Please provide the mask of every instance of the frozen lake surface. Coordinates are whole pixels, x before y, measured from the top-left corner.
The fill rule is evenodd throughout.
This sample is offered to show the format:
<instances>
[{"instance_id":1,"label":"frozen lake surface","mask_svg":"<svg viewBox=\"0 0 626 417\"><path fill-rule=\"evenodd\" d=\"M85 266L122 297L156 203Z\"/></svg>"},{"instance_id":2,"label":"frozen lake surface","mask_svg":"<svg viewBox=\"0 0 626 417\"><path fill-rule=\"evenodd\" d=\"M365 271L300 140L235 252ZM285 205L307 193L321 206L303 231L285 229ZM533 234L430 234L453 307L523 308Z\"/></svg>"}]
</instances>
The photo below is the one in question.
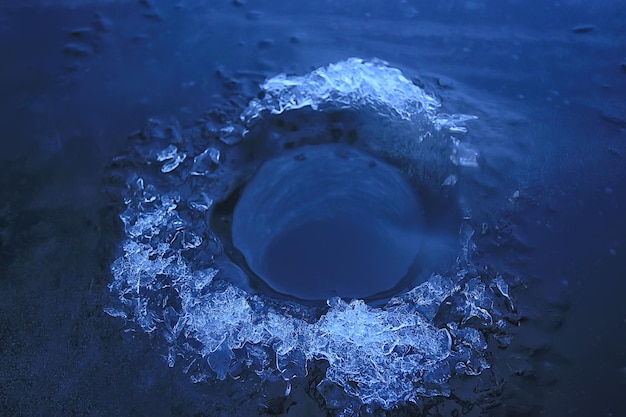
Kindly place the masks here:
<instances>
[{"instance_id":1,"label":"frozen lake surface","mask_svg":"<svg viewBox=\"0 0 626 417\"><path fill-rule=\"evenodd\" d=\"M0 370L0 408L8 415L302 416L349 415L485 415L616 416L626 413L626 406L618 394L626 387L626 311L624 295L626 172L626 7L620 2L471 1L438 5L417 1L280 2L268 1L65 1L6 1L0 6L2 162L0 220L0 346L5 364ZM404 194L400 188L371 205L382 225L362 229L370 212L361 211L352 224L337 216L349 230L318 256L332 257L341 245L353 245L355 259L364 254L372 261L364 271L334 259L343 275L371 275L372 286L354 294L338 285L346 300L320 305L292 298L311 290L249 280L250 274L286 280L300 264L315 263L296 248L313 251L317 245L284 234L275 243L273 256L293 249L292 263L256 268L251 260L263 245L244 233L241 241L228 241L237 188L248 182L262 162L278 156L320 158L310 147L329 135L345 145L356 146L404 174L418 197L419 219L387 211L385 202ZM354 56L400 72L408 81L401 90L359 89L359 95L306 96L308 102L271 100L272 76L301 77ZM439 102L437 124L448 115L476 116L431 131L442 139L424 151L403 140L431 126L421 120L406 124L405 99L423 93ZM114 304L131 265L166 286L138 288L127 304L146 299L145 317ZM159 248L142 264L127 254L142 254L172 227L172 245L187 269L158 270ZM177 304L168 304L167 288L180 288L162 277L179 275L196 284ZM432 260L411 264L414 237L390 232L393 222L422 232L417 259ZM331 230L270 216L267 224L303 226L309 236L327 239ZM390 353L407 361L358 354L361 345L375 350L392 340L399 341ZM376 268L389 269L385 262L400 265L393 285L378 287ZM506 330L498 331L479 320L483 310L507 323ZM194 336L163 336L164 329L175 335L182 310ZM385 384L413 394L408 404L378 389ZM274 134L281 149L246 147ZM357 173L361 156L339 152L324 160L352 158ZM245 349L221 350L220 334L231 343L244 343ZM372 363L383 368L386 379L364 373ZM369 305L348 301L382 291ZM392 326L408 318L417 335ZM296 215L314 218L320 211L299 207ZM360 248L351 239L361 231L369 244ZM460 312L465 305L482 308L466 318ZM492 303L466 302L471 292ZM295 203L277 194L280 210ZM470 263L454 261L470 251ZM342 173L331 166L328 181ZM441 275L419 287L433 272ZM207 177L213 188L202 194ZM356 193L340 201L359 201Z\"/></svg>"}]
</instances>

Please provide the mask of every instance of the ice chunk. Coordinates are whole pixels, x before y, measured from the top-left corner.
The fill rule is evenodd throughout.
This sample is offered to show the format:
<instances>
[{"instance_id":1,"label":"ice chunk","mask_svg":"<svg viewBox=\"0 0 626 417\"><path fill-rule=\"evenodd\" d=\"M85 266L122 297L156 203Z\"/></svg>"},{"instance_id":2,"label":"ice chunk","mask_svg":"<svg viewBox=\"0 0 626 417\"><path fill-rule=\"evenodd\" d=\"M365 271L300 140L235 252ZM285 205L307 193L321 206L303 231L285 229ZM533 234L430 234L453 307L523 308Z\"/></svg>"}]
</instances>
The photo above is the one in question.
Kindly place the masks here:
<instances>
[{"instance_id":1,"label":"ice chunk","mask_svg":"<svg viewBox=\"0 0 626 417\"><path fill-rule=\"evenodd\" d=\"M186 158L186 153L179 153L177 147L173 145L170 145L156 154L156 160L159 162L165 162L161 168L162 173L168 173L176 169Z\"/></svg>"},{"instance_id":2,"label":"ice chunk","mask_svg":"<svg viewBox=\"0 0 626 417\"><path fill-rule=\"evenodd\" d=\"M224 127L219 130L219 140L228 145L235 145L241 141L244 134L244 130L241 126L233 125L229 125Z\"/></svg>"},{"instance_id":3,"label":"ice chunk","mask_svg":"<svg viewBox=\"0 0 626 417\"><path fill-rule=\"evenodd\" d=\"M457 176L452 174L447 177L446 178L442 184L444 186L452 186L456 185L457 181Z\"/></svg>"},{"instance_id":4,"label":"ice chunk","mask_svg":"<svg viewBox=\"0 0 626 417\"><path fill-rule=\"evenodd\" d=\"M104 307L104 312L108 314L113 317L126 319L127 318L127 314L123 311L110 307L106 307L105 309Z\"/></svg>"},{"instance_id":5,"label":"ice chunk","mask_svg":"<svg viewBox=\"0 0 626 417\"><path fill-rule=\"evenodd\" d=\"M508 308L512 311L516 311L511 297L509 291L509 287L502 277L503 276L498 276L495 280L495 284L500 295L501 295L506 299Z\"/></svg>"},{"instance_id":6,"label":"ice chunk","mask_svg":"<svg viewBox=\"0 0 626 417\"><path fill-rule=\"evenodd\" d=\"M455 146L454 150L451 156L451 160L457 165L467 167L478 167L478 159L479 155L477 151L470 147L466 144L455 138L453 142Z\"/></svg>"},{"instance_id":7,"label":"ice chunk","mask_svg":"<svg viewBox=\"0 0 626 417\"><path fill-rule=\"evenodd\" d=\"M157 161L161 162L166 160L175 158L178 154L178 150L176 146L170 144L170 145L158 153L157 153L156 157Z\"/></svg>"},{"instance_id":8,"label":"ice chunk","mask_svg":"<svg viewBox=\"0 0 626 417\"><path fill-rule=\"evenodd\" d=\"M243 120L250 121L260 117L265 110L276 114L308 106L318 110L328 105L337 108L353 108L373 106L382 111L408 119L423 113L434 115L440 104L434 97L430 96L404 76L399 70L388 66L384 61L376 60L368 61L356 57L318 69L304 76L289 76L282 74L269 79L262 85L265 95L262 99L253 100L246 111L242 115Z\"/></svg>"},{"instance_id":9,"label":"ice chunk","mask_svg":"<svg viewBox=\"0 0 626 417\"><path fill-rule=\"evenodd\" d=\"M464 123L477 117L459 114L452 115L440 114L436 111L441 105L439 101L409 80L400 70L389 66L386 62L376 59L367 61L359 58L351 58L346 60L317 69L305 76L290 76L282 74L269 79L261 86L265 93L263 98L252 100L248 107L242 114L241 119L248 124L268 111L277 114L306 107L321 110L328 108L373 108L380 113L406 120L413 120L424 117L430 120L437 129L445 128L453 132L465 133Z\"/></svg>"},{"instance_id":10,"label":"ice chunk","mask_svg":"<svg viewBox=\"0 0 626 417\"><path fill-rule=\"evenodd\" d=\"M191 175L206 175L214 171L220 162L221 154L219 150L213 147L209 147L201 153L194 158L192 170L190 172Z\"/></svg>"}]
</instances>

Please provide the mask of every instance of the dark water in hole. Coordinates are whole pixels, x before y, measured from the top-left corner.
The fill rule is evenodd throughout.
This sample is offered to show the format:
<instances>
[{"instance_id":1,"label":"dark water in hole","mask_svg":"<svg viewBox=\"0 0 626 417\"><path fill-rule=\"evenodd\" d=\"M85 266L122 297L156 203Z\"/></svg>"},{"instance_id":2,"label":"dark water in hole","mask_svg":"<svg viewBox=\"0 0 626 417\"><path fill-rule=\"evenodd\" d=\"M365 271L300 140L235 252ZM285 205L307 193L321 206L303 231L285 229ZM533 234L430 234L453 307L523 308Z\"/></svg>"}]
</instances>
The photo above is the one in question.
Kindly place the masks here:
<instances>
[{"instance_id":1,"label":"dark water in hole","mask_svg":"<svg viewBox=\"0 0 626 417\"><path fill-rule=\"evenodd\" d=\"M268 248L265 261L265 268L272 284L286 292L295 287L298 294L309 297L324 299L334 296L341 296L353 298L361 298L373 295L392 286L397 278L407 271L395 271L393 267L398 261L396 252L377 236L358 225L351 224L343 219L338 219L334 222L329 221L309 223L288 231L276 238ZM294 285L289 282L294 279L299 281Z\"/></svg>"},{"instance_id":2,"label":"dark water in hole","mask_svg":"<svg viewBox=\"0 0 626 417\"><path fill-rule=\"evenodd\" d=\"M303 146L292 153L266 161L251 181L247 183L234 211L232 237L234 245L241 250L251 268L275 290L304 299L323 301L331 297L366 298L391 289L405 276L416 259L424 231L422 226L423 209L413 188L399 170L369 155L342 145Z\"/></svg>"},{"instance_id":3,"label":"dark water in hole","mask_svg":"<svg viewBox=\"0 0 626 417\"><path fill-rule=\"evenodd\" d=\"M102 312L109 304L110 263L119 255L123 232L118 216L124 205L117 192L128 180L106 176L114 156L129 152L126 136L145 125L145 119L176 120L183 130L218 107L221 113L206 117L231 119L255 96L262 80L282 72L299 74L353 56L383 58L443 101L445 111L479 116L468 128L468 140L480 153L478 170L463 170L458 176L461 212L475 228L476 262L522 283L510 291L524 319L514 330L511 344L501 350L491 338L495 384L485 374L468 387L456 380L452 396L429 409L441 415L623 415L626 407L618 393L626 386L624 344L626 321L623 299L625 135L624 6L617 0L591 4L576 1L548 2L358 2L274 3L258 1L214 3L194 2L20 1L0 5L0 42L3 57L0 123L3 128L0 221L0 342L5 364L0 371L0 407L6 415L326 415L326 409L307 378L295 379L287 397L282 382L256 389L253 377L237 384L230 380L193 384L181 369L165 367L159 344L143 332L124 332L122 322ZM491 388L494 402L475 404L474 393ZM180 180L180 193L185 193L189 183ZM112 164L133 164L119 159Z\"/></svg>"}]
</instances>

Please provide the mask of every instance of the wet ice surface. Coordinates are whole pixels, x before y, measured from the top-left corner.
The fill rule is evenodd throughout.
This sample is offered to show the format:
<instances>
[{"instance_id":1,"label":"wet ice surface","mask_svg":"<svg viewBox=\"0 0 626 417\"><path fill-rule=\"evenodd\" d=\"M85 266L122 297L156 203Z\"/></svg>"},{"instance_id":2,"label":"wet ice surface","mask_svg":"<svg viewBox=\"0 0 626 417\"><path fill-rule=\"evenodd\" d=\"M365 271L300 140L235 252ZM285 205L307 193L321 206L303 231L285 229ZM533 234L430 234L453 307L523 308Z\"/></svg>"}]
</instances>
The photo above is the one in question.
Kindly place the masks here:
<instances>
[{"instance_id":1,"label":"wet ice surface","mask_svg":"<svg viewBox=\"0 0 626 417\"><path fill-rule=\"evenodd\" d=\"M591 7L580 2L490 5L482 1L451 5L422 4L381 7L374 3L274 7L248 0L242 7L223 2L208 10L192 2L182 2L176 10L162 3L103 2L73 9L48 8L19 12L2 7L3 86L2 121L4 129L2 235L2 352L7 361L2 370L2 406L14 415L53 414L121 415L130 413L234 415L233 404L250 414L325 415L314 389L306 379L293 379L288 398L281 381L259 388L252 378L193 385L177 364L174 371L163 365L158 343L139 332L122 333L118 321L104 314L110 261L121 238L116 217L123 201L111 205L97 195L100 170L113 156L127 150L121 140L147 118L175 114L184 130L205 111L229 100L244 108L265 78L283 72L300 75L350 56L379 57L402 69L414 82L440 97L447 112L478 115L470 126L469 141L480 153L478 169L448 179L460 188L460 210L475 229L476 262L519 277L525 285L508 289L526 319L514 332L510 346L503 350L488 345L493 365L469 386L452 382L453 396L426 409L444 415L459 413L498 415L622 415L624 404L614 393L624 382L622 279L624 183L623 31L624 11L617 1ZM180 158L196 163L196 172L207 173L227 157L222 148L186 150L177 146L176 155L155 165L157 171ZM188 202L194 210L206 213L213 203L210 195L201 193ZM499 386L487 402L471 407L475 392ZM239 132L231 125L221 136L224 142L236 142ZM253 85L241 97L230 88L249 82ZM232 120L238 113L207 116ZM323 366L309 376L327 374Z\"/></svg>"}]
</instances>

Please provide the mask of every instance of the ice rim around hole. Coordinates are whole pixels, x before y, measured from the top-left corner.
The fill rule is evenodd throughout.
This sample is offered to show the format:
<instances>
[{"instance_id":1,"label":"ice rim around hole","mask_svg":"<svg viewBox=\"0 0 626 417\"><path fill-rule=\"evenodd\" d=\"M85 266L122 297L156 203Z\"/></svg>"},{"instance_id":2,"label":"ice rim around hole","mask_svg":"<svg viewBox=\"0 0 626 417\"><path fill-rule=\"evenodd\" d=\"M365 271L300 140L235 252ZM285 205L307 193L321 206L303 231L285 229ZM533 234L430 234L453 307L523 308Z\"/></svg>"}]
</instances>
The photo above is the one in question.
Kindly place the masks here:
<instances>
[{"instance_id":1,"label":"ice rim around hole","mask_svg":"<svg viewBox=\"0 0 626 417\"><path fill-rule=\"evenodd\" d=\"M278 75L263 82L260 95L241 107L229 103L194 127L183 131L177 123L151 119L145 128L131 137L132 149L112 162L125 208L121 214L125 234L118 257L111 266L112 280L108 286L113 298L105 313L124 320L128 331L140 330L153 335L169 367L180 366L195 382L216 379L256 377L269 381L286 380L306 376L314 363L323 362L328 364L317 388L327 408L341 415L358 415L364 409L387 409L409 403L421 405L428 399L453 395L450 383L452 379L479 375L491 367L487 350L490 337L503 344L510 338L508 329L516 314L507 281L498 273L479 268L472 261L473 231L469 224L462 224L459 233L461 249L449 273L433 273L427 281L377 307L360 300L329 299L325 306L315 308L253 292L244 283L219 266L225 249L207 221L216 202L223 201L249 178L236 151L254 137L254 127L264 119L302 109L318 112L345 110L367 113L371 124L364 130L380 129L362 140L366 150L391 162L403 160L401 168L416 181L423 180L423 166L435 161L437 176L427 175L434 188L454 187L459 170L477 166L477 152L462 142L466 130L465 123L474 116L442 114L440 102L383 61L352 58L314 70L303 76ZM443 144L445 162L431 155L434 143Z\"/></svg>"}]
</instances>

